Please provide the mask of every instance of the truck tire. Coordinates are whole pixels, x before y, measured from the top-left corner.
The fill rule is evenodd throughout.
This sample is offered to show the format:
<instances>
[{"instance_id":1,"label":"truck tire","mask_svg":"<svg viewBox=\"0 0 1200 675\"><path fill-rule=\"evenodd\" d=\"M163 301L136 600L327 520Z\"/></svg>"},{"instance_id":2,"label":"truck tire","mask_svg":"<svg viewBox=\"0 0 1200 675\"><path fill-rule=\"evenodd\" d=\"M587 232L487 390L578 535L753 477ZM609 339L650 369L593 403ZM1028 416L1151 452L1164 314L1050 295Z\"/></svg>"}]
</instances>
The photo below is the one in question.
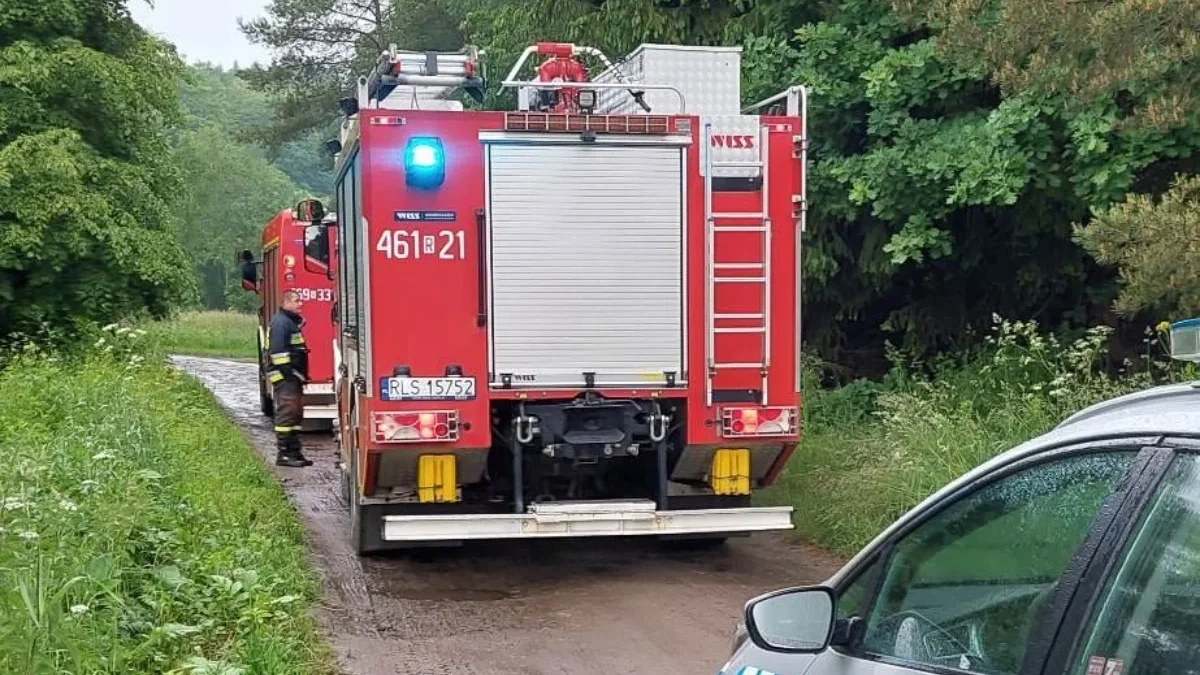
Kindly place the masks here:
<instances>
[{"instance_id":1,"label":"truck tire","mask_svg":"<svg viewBox=\"0 0 1200 675\"><path fill-rule=\"evenodd\" d=\"M357 475L356 461L352 460L350 471L346 473L348 485L352 543L355 553L361 556L371 555L386 549L381 533L383 511L380 505L365 505L360 503L358 481L353 477Z\"/></svg>"}]
</instances>

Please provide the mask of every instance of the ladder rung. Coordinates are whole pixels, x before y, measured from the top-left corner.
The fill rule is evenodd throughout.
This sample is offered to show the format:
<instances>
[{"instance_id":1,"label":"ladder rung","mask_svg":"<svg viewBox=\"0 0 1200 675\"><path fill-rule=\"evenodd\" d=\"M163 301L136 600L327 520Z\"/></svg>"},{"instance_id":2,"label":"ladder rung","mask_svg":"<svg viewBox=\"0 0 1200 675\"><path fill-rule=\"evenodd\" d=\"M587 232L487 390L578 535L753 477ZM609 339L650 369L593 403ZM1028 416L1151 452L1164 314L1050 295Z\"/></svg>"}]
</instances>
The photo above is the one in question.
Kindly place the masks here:
<instances>
[{"instance_id":1,"label":"ladder rung","mask_svg":"<svg viewBox=\"0 0 1200 675\"><path fill-rule=\"evenodd\" d=\"M731 314L714 314L712 318L718 320L760 320L764 318L764 314L760 313L754 313L740 314L735 313Z\"/></svg>"},{"instance_id":2,"label":"ladder rung","mask_svg":"<svg viewBox=\"0 0 1200 675\"><path fill-rule=\"evenodd\" d=\"M756 219L761 220L764 218L764 214L760 212L714 212L710 214L710 219Z\"/></svg>"},{"instance_id":3,"label":"ladder rung","mask_svg":"<svg viewBox=\"0 0 1200 675\"><path fill-rule=\"evenodd\" d=\"M718 327L713 329L715 333L723 333L734 334L739 333L743 334L760 333L766 333L766 328L762 326L758 327Z\"/></svg>"},{"instance_id":4,"label":"ladder rung","mask_svg":"<svg viewBox=\"0 0 1200 675\"><path fill-rule=\"evenodd\" d=\"M710 163L711 168L761 168L764 164L760 161L715 161Z\"/></svg>"},{"instance_id":5,"label":"ladder rung","mask_svg":"<svg viewBox=\"0 0 1200 675\"><path fill-rule=\"evenodd\" d=\"M759 233L763 233L767 231L767 226L717 226L712 228L712 232L736 232Z\"/></svg>"},{"instance_id":6,"label":"ladder rung","mask_svg":"<svg viewBox=\"0 0 1200 675\"><path fill-rule=\"evenodd\" d=\"M767 367L762 363L744 363L733 362L729 363L713 363L711 366L712 369L761 369Z\"/></svg>"},{"instance_id":7,"label":"ladder rung","mask_svg":"<svg viewBox=\"0 0 1200 675\"><path fill-rule=\"evenodd\" d=\"M711 280L715 283L766 283L766 277L715 277Z\"/></svg>"},{"instance_id":8,"label":"ladder rung","mask_svg":"<svg viewBox=\"0 0 1200 675\"><path fill-rule=\"evenodd\" d=\"M762 263L714 263L714 269L731 270L755 270L764 268Z\"/></svg>"}]
</instances>

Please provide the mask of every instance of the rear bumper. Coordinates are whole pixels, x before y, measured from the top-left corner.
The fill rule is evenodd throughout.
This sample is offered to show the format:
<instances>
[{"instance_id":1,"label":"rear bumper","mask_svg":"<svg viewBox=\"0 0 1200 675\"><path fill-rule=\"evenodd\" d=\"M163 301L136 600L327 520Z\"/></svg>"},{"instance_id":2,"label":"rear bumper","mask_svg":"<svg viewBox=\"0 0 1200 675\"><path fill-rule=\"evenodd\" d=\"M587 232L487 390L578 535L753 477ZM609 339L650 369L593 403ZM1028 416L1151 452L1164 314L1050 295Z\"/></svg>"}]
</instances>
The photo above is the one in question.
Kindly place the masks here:
<instances>
[{"instance_id":1,"label":"rear bumper","mask_svg":"<svg viewBox=\"0 0 1200 675\"><path fill-rule=\"evenodd\" d=\"M337 404L332 402L334 391L332 383L309 383L304 385L304 395L305 399L304 414L305 419L314 420L336 420L338 413Z\"/></svg>"},{"instance_id":2,"label":"rear bumper","mask_svg":"<svg viewBox=\"0 0 1200 675\"><path fill-rule=\"evenodd\" d=\"M382 540L393 542L455 541L493 539L531 539L577 537L654 535L663 536L731 534L792 529L792 507L746 508L658 511L653 502L638 500L534 504L526 514L477 514L417 516L393 515L383 517Z\"/></svg>"},{"instance_id":3,"label":"rear bumper","mask_svg":"<svg viewBox=\"0 0 1200 675\"><path fill-rule=\"evenodd\" d=\"M305 405L304 410L304 419L309 420L335 420L339 414L336 405Z\"/></svg>"}]
</instances>

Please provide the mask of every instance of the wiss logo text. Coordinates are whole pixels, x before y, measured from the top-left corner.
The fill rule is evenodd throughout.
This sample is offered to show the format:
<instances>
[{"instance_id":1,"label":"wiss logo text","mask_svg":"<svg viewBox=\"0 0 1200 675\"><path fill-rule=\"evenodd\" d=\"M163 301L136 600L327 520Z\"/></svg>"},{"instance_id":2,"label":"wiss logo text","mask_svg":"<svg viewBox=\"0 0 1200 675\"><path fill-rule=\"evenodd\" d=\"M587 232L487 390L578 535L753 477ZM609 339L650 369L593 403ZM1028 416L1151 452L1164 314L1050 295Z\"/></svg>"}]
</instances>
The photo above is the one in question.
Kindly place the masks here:
<instances>
[{"instance_id":1,"label":"wiss logo text","mask_svg":"<svg viewBox=\"0 0 1200 675\"><path fill-rule=\"evenodd\" d=\"M720 148L739 149L749 149L755 147L755 140L753 135L713 135L710 142L712 147Z\"/></svg>"}]
</instances>

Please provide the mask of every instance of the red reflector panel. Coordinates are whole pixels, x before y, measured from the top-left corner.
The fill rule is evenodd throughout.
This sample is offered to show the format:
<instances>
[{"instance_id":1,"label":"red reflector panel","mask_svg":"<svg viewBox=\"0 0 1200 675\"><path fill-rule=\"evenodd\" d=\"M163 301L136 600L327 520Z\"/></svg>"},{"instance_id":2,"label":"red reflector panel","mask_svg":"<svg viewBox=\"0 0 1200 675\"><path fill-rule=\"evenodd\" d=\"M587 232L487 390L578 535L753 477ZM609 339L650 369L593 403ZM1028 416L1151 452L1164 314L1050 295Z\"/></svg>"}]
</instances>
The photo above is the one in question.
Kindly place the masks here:
<instances>
[{"instance_id":1,"label":"red reflector panel","mask_svg":"<svg viewBox=\"0 0 1200 675\"><path fill-rule=\"evenodd\" d=\"M453 442L459 440L458 412L454 411L415 411L413 412L395 412L391 413L377 412L373 414L373 434L375 442L386 443L412 443Z\"/></svg>"},{"instance_id":2,"label":"red reflector panel","mask_svg":"<svg viewBox=\"0 0 1200 675\"><path fill-rule=\"evenodd\" d=\"M767 407L765 408L725 408L721 410L722 435L726 437L756 437L791 436L797 434L798 424L798 410L793 407Z\"/></svg>"}]
</instances>

